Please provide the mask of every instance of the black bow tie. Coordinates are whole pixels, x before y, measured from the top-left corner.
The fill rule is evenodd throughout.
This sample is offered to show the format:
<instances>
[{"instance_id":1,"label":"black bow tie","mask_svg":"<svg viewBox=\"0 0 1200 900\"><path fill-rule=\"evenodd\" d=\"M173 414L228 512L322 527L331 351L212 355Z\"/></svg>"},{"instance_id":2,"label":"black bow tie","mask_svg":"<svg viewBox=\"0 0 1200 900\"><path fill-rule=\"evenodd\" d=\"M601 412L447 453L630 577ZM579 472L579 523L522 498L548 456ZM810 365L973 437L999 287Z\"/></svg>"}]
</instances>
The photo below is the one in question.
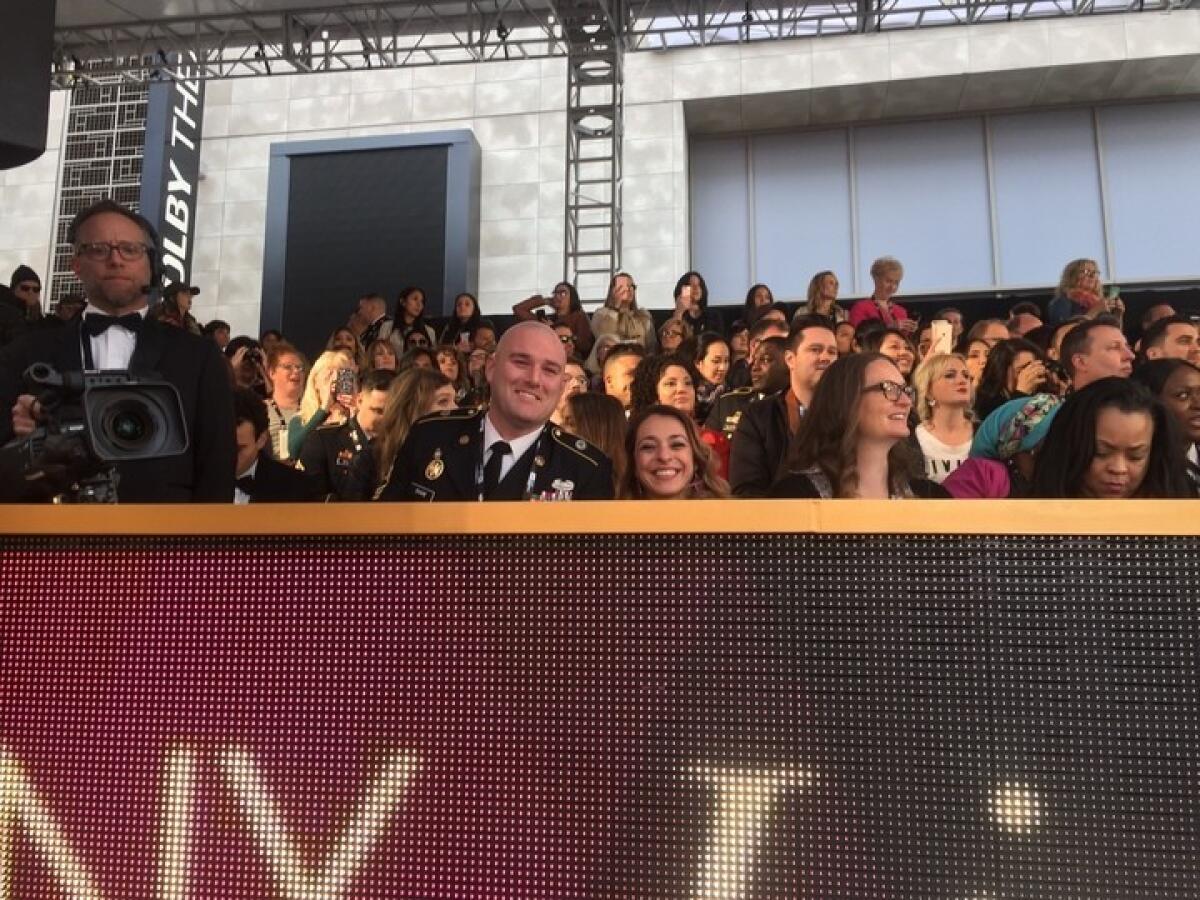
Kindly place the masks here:
<instances>
[{"instance_id":1,"label":"black bow tie","mask_svg":"<svg viewBox=\"0 0 1200 900\"><path fill-rule=\"evenodd\" d=\"M141 329L143 322L142 316L136 312L116 317L93 313L83 317L83 328L89 336L94 337L103 334L110 326L119 325L136 334Z\"/></svg>"},{"instance_id":2,"label":"black bow tie","mask_svg":"<svg viewBox=\"0 0 1200 900\"><path fill-rule=\"evenodd\" d=\"M244 493L253 497L255 486L255 480L254 476L244 476L235 480L236 487Z\"/></svg>"}]
</instances>

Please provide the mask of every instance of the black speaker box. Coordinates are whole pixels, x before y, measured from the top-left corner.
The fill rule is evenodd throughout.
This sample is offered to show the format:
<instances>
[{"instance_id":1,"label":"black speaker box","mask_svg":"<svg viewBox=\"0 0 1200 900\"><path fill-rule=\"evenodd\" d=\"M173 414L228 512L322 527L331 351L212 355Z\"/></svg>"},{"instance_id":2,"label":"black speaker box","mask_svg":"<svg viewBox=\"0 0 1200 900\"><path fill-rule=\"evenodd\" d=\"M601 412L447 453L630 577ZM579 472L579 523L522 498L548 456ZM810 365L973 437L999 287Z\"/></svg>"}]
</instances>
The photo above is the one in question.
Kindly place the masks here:
<instances>
[{"instance_id":1,"label":"black speaker box","mask_svg":"<svg viewBox=\"0 0 1200 900\"><path fill-rule=\"evenodd\" d=\"M55 9L55 0L23 0L0 3L0 169L12 168L34 160L45 151L47 133Z\"/></svg>"}]
</instances>

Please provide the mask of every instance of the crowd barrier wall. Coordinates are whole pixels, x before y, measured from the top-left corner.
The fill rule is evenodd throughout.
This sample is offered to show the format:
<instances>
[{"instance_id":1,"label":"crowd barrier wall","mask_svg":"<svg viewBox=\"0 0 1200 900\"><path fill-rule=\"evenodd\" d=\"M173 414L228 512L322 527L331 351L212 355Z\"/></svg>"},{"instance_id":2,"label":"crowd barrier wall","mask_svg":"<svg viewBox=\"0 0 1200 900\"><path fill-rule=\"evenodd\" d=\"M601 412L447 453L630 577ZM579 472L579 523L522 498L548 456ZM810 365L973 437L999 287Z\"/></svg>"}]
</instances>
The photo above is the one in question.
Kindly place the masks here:
<instances>
[{"instance_id":1,"label":"crowd barrier wall","mask_svg":"<svg viewBox=\"0 0 1200 900\"><path fill-rule=\"evenodd\" d=\"M702 501L683 503L476 504L253 507L6 507L0 526L0 898L157 898L809 898L1196 898L1198 885L1197 581L1200 576L1200 520L1188 502Z\"/></svg>"}]
</instances>

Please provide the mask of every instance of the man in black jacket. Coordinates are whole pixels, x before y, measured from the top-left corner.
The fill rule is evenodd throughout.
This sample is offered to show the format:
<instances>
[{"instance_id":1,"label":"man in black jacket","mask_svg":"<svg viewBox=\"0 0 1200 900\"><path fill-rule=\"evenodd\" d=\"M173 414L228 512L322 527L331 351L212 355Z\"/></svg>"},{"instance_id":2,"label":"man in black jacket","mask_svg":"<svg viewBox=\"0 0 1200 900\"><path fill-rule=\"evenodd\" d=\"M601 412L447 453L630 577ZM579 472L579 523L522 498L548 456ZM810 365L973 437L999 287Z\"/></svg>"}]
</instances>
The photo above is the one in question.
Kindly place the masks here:
<instances>
[{"instance_id":1,"label":"man in black jacket","mask_svg":"<svg viewBox=\"0 0 1200 900\"><path fill-rule=\"evenodd\" d=\"M261 397L250 389L238 389L234 394L237 454L235 489L230 498L235 504L273 502L304 502L322 499L311 477L271 458L265 451L270 436L267 412Z\"/></svg>"},{"instance_id":2,"label":"man in black jacket","mask_svg":"<svg viewBox=\"0 0 1200 900\"><path fill-rule=\"evenodd\" d=\"M594 446L548 422L565 385L566 352L554 331L542 322L523 321L507 329L487 363L486 374L492 400L486 413L466 410L442 412L415 422L378 497L382 500L557 500L612 499L614 490L610 460Z\"/></svg>"},{"instance_id":3,"label":"man in black jacket","mask_svg":"<svg viewBox=\"0 0 1200 900\"><path fill-rule=\"evenodd\" d=\"M374 474L377 468L372 448L377 428L381 422L389 391L395 376L390 370L375 369L367 373L362 380L356 400L354 415L341 425L321 427L307 436L295 468L310 475L320 498L349 502L370 500L375 484Z\"/></svg>"},{"instance_id":4,"label":"man in black jacket","mask_svg":"<svg viewBox=\"0 0 1200 900\"><path fill-rule=\"evenodd\" d=\"M730 480L734 495L745 497L765 497L786 459L792 438L824 372L838 358L836 338L828 320L821 317L809 316L796 319L789 332L785 357L789 372L789 388L750 405L741 417L731 442Z\"/></svg>"},{"instance_id":5,"label":"man in black jacket","mask_svg":"<svg viewBox=\"0 0 1200 900\"><path fill-rule=\"evenodd\" d=\"M232 393L226 364L213 342L146 319L148 295L154 276L153 261L157 252L155 231L145 219L111 200L102 200L78 213L68 229L67 239L74 246L73 270L84 286L89 306L83 319L58 329L34 331L0 352L0 444L32 432L43 415L35 397L26 392L22 375L30 365L42 361L61 371L127 370L135 374L158 377L174 385L181 399L188 436L188 450L177 456L118 464L120 502L229 502L233 495L235 456Z\"/></svg>"}]
</instances>

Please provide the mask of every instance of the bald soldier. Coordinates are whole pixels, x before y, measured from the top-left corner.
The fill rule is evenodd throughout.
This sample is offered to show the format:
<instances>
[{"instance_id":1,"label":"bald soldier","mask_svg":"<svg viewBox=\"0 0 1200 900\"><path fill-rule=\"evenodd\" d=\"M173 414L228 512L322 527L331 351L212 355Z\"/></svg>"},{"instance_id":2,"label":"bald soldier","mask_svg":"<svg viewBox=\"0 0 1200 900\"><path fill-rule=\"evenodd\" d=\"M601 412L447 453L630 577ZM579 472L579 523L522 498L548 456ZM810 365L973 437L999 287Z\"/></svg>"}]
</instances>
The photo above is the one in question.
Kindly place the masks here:
<instances>
[{"instance_id":1,"label":"bald soldier","mask_svg":"<svg viewBox=\"0 0 1200 900\"><path fill-rule=\"evenodd\" d=\"M505 332L484 369L492 397L487 411L456 410L437 413L415 422L376 498L382 500L464 501L469 500L556 500L611 499L614 494L611 461L594 446L548 421L566 384L566 353L556 333L542 322L530 321L516 324Z\"/></svg>"}]
</instances>

